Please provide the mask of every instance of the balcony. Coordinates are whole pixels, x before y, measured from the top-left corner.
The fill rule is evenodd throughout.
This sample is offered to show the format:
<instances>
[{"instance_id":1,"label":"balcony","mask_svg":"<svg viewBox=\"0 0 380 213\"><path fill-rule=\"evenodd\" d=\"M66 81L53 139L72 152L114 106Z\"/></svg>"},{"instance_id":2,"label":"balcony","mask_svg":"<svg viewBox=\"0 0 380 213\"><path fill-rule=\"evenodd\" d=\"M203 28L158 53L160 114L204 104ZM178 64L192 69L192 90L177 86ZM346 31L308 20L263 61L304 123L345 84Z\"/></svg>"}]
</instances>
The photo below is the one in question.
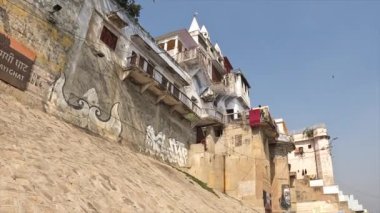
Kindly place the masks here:
<instances>
[{"instance_id":1,"label":"balcony","mask_svg":"<svg viewBox=\"0 0 380 213\"><path fill-rule=\"evenodd\" d=\"M212 63L213 67L215 67L216 70L222 75L224 75L226 72L224 66L219 60L219 58L217 59L212 59Z\"/></svg>"},{"instance_id":2,"label":"balcony","mask_svg":"<svg viewBox=\"0 0 380 213\"><path fill-rule=\"evenodd\" d=\"M157 96L156 103L163 102L171 107L171 111L177 111L190 121L195 121L202 117L203 112L199 106L194 103L159 71L155 69L154 65L148 62L144 57L135 54L127 58L127 65L123 69L123 73L120 80L124 80L128 78L131 78L133 82L141 85L141 94L147 90L151 90L150 91Z\"/></svg>"},{"instance_id":3,"label":"balcony","mask_svg":"<svg viewBox=\"0 0 380 213\"><path fill-rule=\"evenodd\" d=\"M274 120L271 116L269 111L269 107L265 106L257 108L255 108L250 110L249 113L249 122L251 127L261 127L268 136L276 138L279 136L277 130L276 124Z\"/></svg>"},{"instance_id":4,"label":"balcony","mask_svg":"<svg viewBox=\"0 0 380 213\"><path fill-rule=\"evenodd\" d=\"M206 109L202 109L202 118L205 119L210 119L218 122L219 123L225 123L225 119L223 118L225 118L224 114L214 109L210 109L204 108Z\"/></svg>"},{"instance_id":5,"label":"balcony","mask_svg":"<svg viewBox=\"0 0 380 213\"><path fill-rule=\"evenodd\" d=\"M202 48L198 47L199 48L190 49L183 52L178 53L176 57L175 57L178 63L186 63L184 64L190 65L201 64L202 66L207 68L208 67L208 63L205 51Z\"/></svg>"},{"instance_id":6,"label":"balcony","mask_svg":"<svg viewBox=\"0 0 380 213\"><path fill-rule=\"evenodd\" d=\"M292 137L288 135L280 133L277 139L277 141L282 142L292 143L293 141Z\"/></svg>"},{"instance_id":7,"label":"balcony","mask_svg":"<svg viewBox=\"0 0 380 213\"><path fill-rule=\"evenodd\" d=\"M230 87L229 88L228 82L222 82L224 81L216 83L215 82L211 84L210 88L215 94L229 96L235 96L236 94L234 90Z\"/></svg>"}]
</instances>

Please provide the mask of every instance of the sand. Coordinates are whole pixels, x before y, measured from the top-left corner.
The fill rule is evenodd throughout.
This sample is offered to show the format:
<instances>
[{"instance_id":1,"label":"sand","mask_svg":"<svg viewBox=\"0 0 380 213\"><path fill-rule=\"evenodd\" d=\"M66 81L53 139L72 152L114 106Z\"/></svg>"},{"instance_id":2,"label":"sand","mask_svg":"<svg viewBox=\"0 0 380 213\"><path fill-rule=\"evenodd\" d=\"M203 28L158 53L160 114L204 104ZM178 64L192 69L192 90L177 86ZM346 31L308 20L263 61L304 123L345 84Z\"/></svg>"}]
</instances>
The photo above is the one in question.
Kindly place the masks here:
<instances>
[{"instance_id":1,"label":"sand","mask_svg":"<svg viewBox=\"0 0 380 213\"><path fill-rule=\"evenodd\" d=\"M218 192L219 197L202 188L183 174L173 168L137 152L126 146L100 138L48 114L39 109L27 107L11 96L3 93L0 97L0 213L9 212L130 212L257 212L238 201Z\"/></svg>"}]
</instances>

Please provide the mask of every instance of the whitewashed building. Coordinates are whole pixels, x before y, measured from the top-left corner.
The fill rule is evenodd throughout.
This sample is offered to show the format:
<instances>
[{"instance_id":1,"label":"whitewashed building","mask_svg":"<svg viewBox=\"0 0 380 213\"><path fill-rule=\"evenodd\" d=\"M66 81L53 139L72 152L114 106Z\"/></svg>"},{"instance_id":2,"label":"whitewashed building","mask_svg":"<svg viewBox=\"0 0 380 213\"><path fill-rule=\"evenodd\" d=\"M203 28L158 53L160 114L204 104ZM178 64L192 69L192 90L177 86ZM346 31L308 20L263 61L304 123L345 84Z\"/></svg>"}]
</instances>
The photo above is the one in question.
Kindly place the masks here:
<instances>
[{"instance_id":1,"label":"whitewashed building","mask_svg":"<svg viewBox=\"0 0 380 213\"><path fill-rule=\"evenodd\" d=\"M303 179L306 175L311 179L315 180L319 179L323 180L323 185L334 185L334 181L333 168L331 154L330 136L328 134L327 129L324 124L316 125L297 132L292 135L296 148L293 152L289 153L288 156L290 167L290 171L296 174L296 179Z\"/></svg>"},{"instance_id":2,"label":"whitewashed building","mask_svg":"<svg viewBox=\"0 0 380 213\"><path fill-rule=\"evenodd\" d=\"M222 124L227 122L229 118L237 119L239 113L250 108L250 103L249 92L250 86L241 70L235 70L226 56L223 56L221 49L218 44L212 44L210 36L205 26L200 27L195 16L188 30L184 29L179 30L165 34L156 38L158 45L176 60L192 79L192 83L186 90L188 96L202 108L203 114L202 119L195 125L202 126L213 124ZM230 113L229 117L225 115Z\"/></svg>"}]
</instances>

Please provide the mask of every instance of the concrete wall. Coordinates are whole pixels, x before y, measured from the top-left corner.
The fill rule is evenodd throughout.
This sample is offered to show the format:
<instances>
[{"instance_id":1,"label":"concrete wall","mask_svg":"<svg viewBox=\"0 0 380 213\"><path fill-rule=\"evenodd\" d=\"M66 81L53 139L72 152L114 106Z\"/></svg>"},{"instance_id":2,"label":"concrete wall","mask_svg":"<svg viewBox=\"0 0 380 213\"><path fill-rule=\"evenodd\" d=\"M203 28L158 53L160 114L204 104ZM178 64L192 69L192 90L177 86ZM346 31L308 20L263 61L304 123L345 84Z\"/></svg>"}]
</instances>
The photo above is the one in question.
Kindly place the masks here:
<instances>
[{"instance_id":1,"label":"concrete wall","mask_svg":"<svg viewBox=\"0 0 380 213\"><path fill-rule=\"evenodd\" d=\"M297 211L304 212L312 212L313 210L318 212L337 212L340 210L347 210L347 203L341 203L339 197L338 193L334 193L335 189L336 187L329 187L325 189L325 187L310 187L308 178L303 180L297 180L295 183L295 187L297 199ZM325 192L333 192L330 194ZM306 207L309 206L309 208Z\"/></svg>"},{"instance_id":2,"label":"concrete wall","mask_svg":"<svg viewBox=\"0 0 380 213\"><path fill-rule=\"evenodd\" d=\"M225 172L225 156L216 154L210 152L206 152L203 144L192 144L190 148L188 168L187 172L204 182L210 187L221 192L225 192L225 181L224 179L225 175L224 170Z\"/></svg>"},{"instance_id":3,"label":"concrete wall","mask_svg":"<svg viewBox=\"0 0 380 213\"><path fill-rule=\"evenodd\" d=\"M315 144L316 150L318 150L316 153L317 160L317 164L318 168L320 168L318 171L318 176L324 180L324 184L327 185L333 185L334 183L333 167L332 162L330 144L328 139L324 137L317 139Z\"/></svg>"},{"instance_id":4,"label":"concrete wall","mask_svg":"<svg viewBox=\"0 0 380 213\"><path fill-rule=\"evenodd\" d=\"M260 208L264 211L263 190L271 195L271 170L268 141L266 136L260 128L251 129L248 125L236 122L227 124L224 129L221 137L214 137L212 131L208 131L208 137L206 137L206 144L195 144L191 145L191 149L189 155L189 162L187 171L192 175L205 182L210 186L242 201ZM285 160L284 166L287 168L287 161Z\"/></svg>"},{"instance_id":5,"label":"concrete wall","mask_svg":"<svg viewBox=\"0 0 380 213\"><path fill-rule=\"evenodd\" d=\"M327 213L338 212L339 206L339 204L335 203L331 203L324 201L314 201L312 202L306 202L298 203L297 206L296 212L299 213Z\"/></svg>"},{"instance_id":6,"label":"concrete wall","mask_svg":"<svg viewBox=\"0 0 380 213\"><path fill-rule=\"evenodd\" d=\"M154 49L159 49L144 30L126 17L121 16L129 25L124 29L119 29L105 17L109 12L119 9L109 1L105 0L99 1L59 1L62 9L54 15L55 24L48 22L52 19L49 12L58 1L12 1L5 0L0 2L0 30L19 41L37 54L36 61L32 71L33 75L26 92L21 92L0 81L1 89L20 97L23 101L41 105L46 102L45 107L47 111L72 123L104 137L127 144L132 145L141 151L178 166L185 166L187 162L189 145L195 142L195 135L189 121L166 105L161 103L156 104L157 98L149 90L141 94L141 87L130 80L124 81L120 80L121 67L125 66L127 57L131 54L132 50L145 56L149 59L149 54L139 45L131 40L131 34L139 34ZM103 26L107 26L118 38L117 46L115 51L109 49L99 38ZM168 56L159 61L151 58L157 65L156 69L163 73L169 73L165 66L170 66L174 64ZM174 82L176 78L171 75L167 75L168 80ZM104 53L104 57L98 57L98 52ZM182 72L177 75L187 77ZM172 67L176 71L181 68ZM166 62L164 67L162 60Z\"/></svg>"},{"instance_id":7,"label":"concrete wall","mask_svg":"<svg viewBox=\"0 0 380 213\"><path fill-rule=\"evenodd\" d=\"M302 174L303 170L307 170L307 175L313 178L317 178L316 158L315 154L314 141L312 140L308 140L304 141L296 142L295 143L296 150L292 152L288 154L289 163L291 166L291 172L295 172L297 176L297 179L303 179L306 175ZM299 150L302 146L304 153L302 154L297 154L296 151L298 148Z\"/></svg>"},{"instance_id":8,"label":"concrete wall","mask_svg":"<svg viewBox=\"0 0 380 213\"><path fill-rule=\"evenodd\" d=\"M241 124L230 124L225 128L223 137L227 147L226 164L225 168L226 174L226 193L232 196L260 207L264 207L263 191L270 193L271 191L270 169L269 156L269 149L267 139L260 128L251 129L250 127L241 126ZM241 135L242 137L241 144L238 140Z\"/></svg>"},{"instance_id":9,"label":"concrete wall","mask_svg":"<svg viewBox=\"0 0 380 213\"><path fill-rule=\"evenodd\" d=\"M289 148L285 145L277 143L272 143L274 144L270 144L271 162L271 182L272 204L272 212L283 212L283 211L291 208L290 182L289 175L289 171L287 154Z\"/></svg>"},{"instance_id":10,"label":"concrete wall","mask_svg":"<svg viewBox=\"0 0 380 213\"><path fill-rule=\"evenodd\" d=\"M0 31L15 39L36 54L36 59L32 68L31 77L27 86L27 89L24 93L0 80L0 90L13 95L23 102L31 106L42 107L42 100L46 97L49 88L59 74L64 71L67 64L68 54L73 45L74 41L73 31L76 26L74 17L78 16L79 10L84 1L83 0L59 2L64 8L54 16L60 16L55 25L49 22L49 12L56 1L49 1L33 0L29 1L11 0L5 0L0 2Z\"/></svg>"}]
</instances>

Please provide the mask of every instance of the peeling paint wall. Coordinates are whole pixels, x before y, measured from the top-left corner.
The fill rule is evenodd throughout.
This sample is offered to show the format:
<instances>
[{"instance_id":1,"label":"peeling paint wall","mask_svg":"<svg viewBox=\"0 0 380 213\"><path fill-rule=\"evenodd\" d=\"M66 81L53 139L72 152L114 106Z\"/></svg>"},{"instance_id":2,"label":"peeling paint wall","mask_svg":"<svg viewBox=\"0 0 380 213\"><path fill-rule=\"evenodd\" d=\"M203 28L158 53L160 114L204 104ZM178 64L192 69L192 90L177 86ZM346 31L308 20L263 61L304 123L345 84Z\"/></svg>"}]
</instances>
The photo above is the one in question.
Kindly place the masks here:
<instances>
[{"instance_id":1,"label":"peeling paint wall","mask_svg":"<svg viewBox=\"0 0 380 213\"><path fill-rule=\"evenodd\" d=\"M152 52L148 52L142 45L132 41L131 36L137 34L150 45L155 45L147 33L139 26L127 18L128 26L120 30L106 17L110 12L119 9L112 1L106 0L95 1L75 0L66 1L50 0L31 0L27 1L15 0L2 0L0 4L0 31L19 41L37 54L30 81L26 92L22 92L0 81L0 90L12 94L28 105L35 104L42 108L43 102L47 111L67 121L104 137L145 151L154 149L155 155L163 156L168 155L164 160L178 166L185 166L187 162L187 151L190 144L195 142L195 135L189 121L165 104L156 102L157 97L149 91L142 92L140 85L130 79L124 80L119 79L129 57L133 51L156 62L158 71L168 74L167 79L175 83L176 79L162 63L173 64L167 56L159 61L155 61L160 55L152 56ZM100 34L103 26L107 26L119 37L115 51L110 50L100 39ZM156 134L165 135L168 147L158 147L157 141L148 142L146 138L151 132L146 129L152 128ZM62 6L61 10L52 13L55 4ZM186 81L186 75L179 73L183 77ZM100 58L99 52L105 55ZM175 71L181 69L173 67Z\"/></svg>"},{"instance_id":2,"label":"peeling paint wall","mask_svg":"<svg viewBox=\"0 0 380 213\"><path fill-rule=\"evenodd\" d=\"M120 79L122 67L126 66L126 61L133 51L149 59L149 54L140 46L131 40L131 35L138 33L143 35L140 28L135 26L134 22L129 22L125 29L117 29L106 17L109 12L117 8L108 1L98 1L93 5L86 5L80 12L86 15L87 22L83 22L78 30L86 37L85 41L77 40L71 57L70 64L65 72L66 76L66 81L63 91L64 96L69 104L74 107L81 106L81 101L85 100L91 106L90 100L86 100L86 94L90 91L96 92L97 96L96 104L92 106L97 108L97 118L102 121L111 118L115 120L109 128L105 122L102 127L100 122L96 128L89 129L94 132L130 145L137 149L151 154L166 162L180 166L185 166L187 159L187 151L189 144L195 141L190 122L177 113L170 110L170 106L160 103L156 103L157 98L150 91L142 92L140 86L130 79L124 80ZM116 49L112 50L100 40L100 35L104 25L118 37ZM111 137L107 128L113 130ZM98 57L100 51L104 56ZM162 69L158 64L157 69ZM153 140L147 140L150 136Z\"/></svg>"}]
</instances>

